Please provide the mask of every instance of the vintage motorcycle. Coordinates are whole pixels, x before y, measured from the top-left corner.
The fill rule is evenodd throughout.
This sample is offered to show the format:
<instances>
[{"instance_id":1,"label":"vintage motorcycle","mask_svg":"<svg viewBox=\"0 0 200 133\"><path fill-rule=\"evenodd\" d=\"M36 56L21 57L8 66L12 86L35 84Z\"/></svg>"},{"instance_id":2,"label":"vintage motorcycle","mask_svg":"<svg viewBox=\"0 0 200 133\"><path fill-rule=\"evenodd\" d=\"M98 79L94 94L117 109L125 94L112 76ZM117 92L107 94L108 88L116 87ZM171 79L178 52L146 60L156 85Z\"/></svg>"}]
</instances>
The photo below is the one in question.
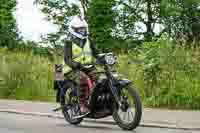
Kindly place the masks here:
<instances>
[{"instance_id":1,"label":"vintage motorcycle","mask_svg":"<svg viewBox=\"0 0 200 133\"><path fill-rule=\"evenodd\" d=\"M87 115L81 115L80 111L79 100L79 88L74 81L67 81L66 86L62 88L60 95L60 101L61 107L54 111L62 110L65 120L71 124L75 125L80 124L83 120L85 118L98 119L110 116L112 116L118 126L125 130L131 130L136 128L139 124L141 120L142 112L142 107L140 98L136 90L131 82L127 79L118 79L118 77L112 69L112 66L116 63L116 59L112 53L108 53L104 54L100 54L97 62L93 64L86 65L94 67L94 66L98 65L105 69L100 72L95 73L100 75L92 89L92 92L88 99L88 107L90 111ZM91 82L87 82L90 89L91 87Z\"/></svg>"}]
</instances>

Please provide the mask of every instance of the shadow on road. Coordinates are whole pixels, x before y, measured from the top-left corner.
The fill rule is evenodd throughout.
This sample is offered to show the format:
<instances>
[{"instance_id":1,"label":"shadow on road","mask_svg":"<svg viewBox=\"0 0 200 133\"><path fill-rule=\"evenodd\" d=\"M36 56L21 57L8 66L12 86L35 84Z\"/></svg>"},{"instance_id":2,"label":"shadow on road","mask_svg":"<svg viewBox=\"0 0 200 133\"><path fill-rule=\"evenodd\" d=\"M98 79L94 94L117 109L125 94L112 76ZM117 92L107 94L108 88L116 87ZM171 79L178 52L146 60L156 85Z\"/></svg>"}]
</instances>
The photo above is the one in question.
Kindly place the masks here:
<instances>
[{"instance_id":1,"label":"shadow on road","mask_svg":"<svg viewBox=\"0 0 200 133\"><path fill-rule=\"evenodd\" d=\"M115 126L111 126L108 124L109 125L104 124L103 126L103 124L99 124L95 123L94 124L90 123L82 123L84 124L76 125L78 126L67 124L58 124L55 126L63 127L81 129L97 130L102 130L104 132L110 131L115 132L123 132L123 131L127 133L131 132L132 133L136 133L136 131L132 130L134 131L125 131L121 129L116 125Z\"/></svg>"}]
</instances>

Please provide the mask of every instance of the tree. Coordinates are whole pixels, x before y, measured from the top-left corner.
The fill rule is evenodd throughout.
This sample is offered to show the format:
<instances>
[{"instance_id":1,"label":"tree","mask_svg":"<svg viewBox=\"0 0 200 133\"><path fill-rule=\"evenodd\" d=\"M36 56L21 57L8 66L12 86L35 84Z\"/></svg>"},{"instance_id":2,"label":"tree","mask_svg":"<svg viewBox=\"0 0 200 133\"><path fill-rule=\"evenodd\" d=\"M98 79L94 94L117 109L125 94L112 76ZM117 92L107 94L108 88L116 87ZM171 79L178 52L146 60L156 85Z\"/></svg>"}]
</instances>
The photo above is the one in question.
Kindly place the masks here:
<instances>
[{"instance_id":1,"label":"tree","mask_svg":"<svg viewBox=\"0 0 200 133\"><path fill-rule=\"evenodd\" d=\"M44 42L47 42L53 46L53 47L58 44L62 43L61 40L61 38L67 34L68 34L68 27L69 21L70 21L72 16L79 14L80 14L80 1L75 3L71 3L67 0L38 0L35 2L41 5L41 11L47 16L46 19L59 26L59 31L56 33L49 34L46 38L43 37Z\"/></svg>"},{"instance_id":2,"label":"tree","mask_svg":"<svg viewBox=\"0 0 200 133\"><path fill-rule=\"evenodd\" d=\"M115 3L114 2L113 0L91 0L90 4L89 2L89 7L87 15L89 20L89 28L92 35L96 42L100 48L110 48L115 45L113 45L113 40L111 35L112 31L112 30L115 26L114 20L115 16L115 14L112 8L113 8Z\"/></svg>"},{"instance_id":3,"label":"tree","mask_svg":"<svg viewBox=\"0 0 200 133\"><path fill-rule=\"evenodd\" d=\"M165 4L169 4L162 10L165 10L165 14L162 14L162 19L164 20L165 24L165 26L168 30L169 35L173 38L182 42L182 41L191 43L192 41L197 39L198 35L196 34L200 33L200 10L198 10L198 7L200 7L200 1L198 0L169 0L162 3Z\"/></svg>"},{"instance_id":4,"label":"tree","mask_svg":"<svg viewBox=\"0 0 200 133\"><path fill-rule=\"evenodd\" d=\"M0 3L0 47L5 46L7 46L9 48L14 48L17 43L18 35L17 30L18 32L16 25L16 21L13 15L13 13L15 10L16 4L16 0L1 0Z\"/></svg>"},{"instance_id":5,"label":"tree","mask_svg":"<svg viewBox=\"0 0 200 133\"><path fill-rule=\"evenodd\" d=\"M97 41L98 45L102 48L104 47L111 46L112 40L111 42L112 38L111 33L114 26L113 20L114 18L114 13L112 10L112 8L114 4L114 0L78 0L74 3L70 3L68 0L62 1L64 0L39 0L38 3L42 5L42 12L46 14L47 16L47 20L51 21L55 24L59 25L60 29L60 31L52 36L52 34L45 39L44 40L54 39L53 41L49 41L52 45L56 45L54 44L59 42L57 41L62 39L59 38L65 35L63 34L68 34L68 24L72 16L80 14L80 8L83 8L84 12L86 16L86 20L88 21L90 29L90 31L92 35Z\"/></svg>"},{"instance_id":6,"label":"tree","mask_svg":"<svg viewBox=\"0 0 200 133\"><path fill-rule=\"evenodd\" d=\"M141 41L145 41L150 42L155 38L159 38L164 32L168 33L171 37L175 39L190 38L189 41L191 41L191 38L196 38L196 36L199 32L197 30L199 26L200 17L199 12L197 9L200 5L200 0L118 0L118 16L116 19L117 25L115 29L116 33L119 33L115 35L122 38L125 40L136 40L137 42ZM157 27L161 27L160 29Z\"/></svg>"},{"instance_id":7,"label":"tree","mask_svg":"<svg viewBox=\"0 0 200 133\"><path fill-rule=\"evenodd\" d=\"M130 47L129 43L130 44L136 44L144 42L150 42L155 39L159 38L162 34L166 32L172 38L179 40L183 38L191 38L186 41L191 42L196 39L199 34L199 12L197 8L199 4L199 0L78 0L74 3L71 3L67 0L40 0L39 2L42 6L42 11L47 15L47 19L51 21L60 26L60 31L55 34L57 40L51 40L53 36L52 35L47 38L51 44L56 45L53 43L59 44L60 37L67 33L68 29L68 23L72 16L80 13L80 7L82 6L87 19L89 23L90 30L92 35L95 39L99 47L104 48L109 47L113 47L120 48L121 46L113 45L118 42L125 44L124 47Z\"/></svg>"},{"instance_id":8,"label":"tree","mask_svg":"<svg viewBox=\"0 0 200 133\"><path fill-rule=\"evenodd\" d=\"M115 30L120 34L116 35L125 39L123 40L127 40L129 39L133 40L150 41L155 37L160 37L161 35L165 30L166 29L162 29L158 32L155 31L156 26L160 25L163 23L160 16L161 16L161 0L119 0L118 3L118 16L116 20L117 22L117 26Z\"/></svg>"}]
</instances>

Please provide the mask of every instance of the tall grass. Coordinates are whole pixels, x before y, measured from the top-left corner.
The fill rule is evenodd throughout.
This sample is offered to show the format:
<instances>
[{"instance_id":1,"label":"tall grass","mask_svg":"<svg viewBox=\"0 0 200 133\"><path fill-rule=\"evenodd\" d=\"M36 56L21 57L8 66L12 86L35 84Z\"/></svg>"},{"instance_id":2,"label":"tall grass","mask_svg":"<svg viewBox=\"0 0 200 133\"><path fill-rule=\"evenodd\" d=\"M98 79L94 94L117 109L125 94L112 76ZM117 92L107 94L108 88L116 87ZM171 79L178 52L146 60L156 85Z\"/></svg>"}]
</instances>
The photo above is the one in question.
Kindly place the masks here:
<instances>
[{"instance_id":1,"label":"tall grass","mask_svg":"<svg viewBox=\"0 0 200 133\"><path fill-rule=\"evenodd\" d=\"M19 52L13 52L9 51L6 49L0 49L0 76L3 80L0 84L0 97L3 98L10 98L24 100L52 100L54 95L53 89L53 76L52 69L53 63L50 62L47 58L39 56L35 56L32 52L27 52L23 53Z\"/></svg>"},{"instance_id":2,"label":"tall grass","mask_svg":"<svg viewBox=\"0 0 200 133\"><path fill-rule=\"evenodd\" d=\"M184 109L200 109L200 48L186 48L186 47L177 45L165 38L161 38L160 40L149 43L146 43L139 49L131 51L127 54L122 54L118 55L119 61L117 67L119 72L125 77L134 81L134 86L138 89L143 100L146 106L157 107L179 108ZM16 52L16 53L0 48L0 98L9 98L27 100L31 100L54 101L55 97L53 86L53 69L54 63L50 61L47 57L38 56L30 52Z\"/></svg>"},{"instance_id":3,"label":"tall grass","mask_svg":"<svg viewBox=\"0 0 200 133\"><path fill-rule=\"evenodd\" d=\"M147 43L140 49L138 54L133 52L129 53L129 55L120 56L120 60L119 71L133 80L135 84L139 89L141 95L144 101L147 106L156 107L180 108L183 109L200 109L200 48L186 48L183 46L179 46L173 43L166 39L162 38L159 40L151 43ZM133 63L128 66L127 63L127 59Z\"/></svg>"}]
</instances>

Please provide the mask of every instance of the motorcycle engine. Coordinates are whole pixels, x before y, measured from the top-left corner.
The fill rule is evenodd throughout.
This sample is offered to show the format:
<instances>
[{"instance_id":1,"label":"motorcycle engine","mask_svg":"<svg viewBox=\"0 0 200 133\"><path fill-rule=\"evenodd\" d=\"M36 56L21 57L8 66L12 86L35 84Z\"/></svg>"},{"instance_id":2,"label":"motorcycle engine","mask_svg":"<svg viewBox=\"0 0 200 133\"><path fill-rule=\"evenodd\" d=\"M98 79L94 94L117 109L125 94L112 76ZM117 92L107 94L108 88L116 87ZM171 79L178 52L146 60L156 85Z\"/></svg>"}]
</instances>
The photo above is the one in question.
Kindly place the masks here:
<instances>
[{"instance_id":1,"label":"motorcycle engine","mask_svg":"<svg viewBox=\"0 0 200 133\"><path fill-rule=\"evenodd\" d=\"M108 93L103 93L102 95L98 96L97 101L100 103L105 103L105 104L109 102L111 98L111 95Z\"/></svg>"}]
</instances>

